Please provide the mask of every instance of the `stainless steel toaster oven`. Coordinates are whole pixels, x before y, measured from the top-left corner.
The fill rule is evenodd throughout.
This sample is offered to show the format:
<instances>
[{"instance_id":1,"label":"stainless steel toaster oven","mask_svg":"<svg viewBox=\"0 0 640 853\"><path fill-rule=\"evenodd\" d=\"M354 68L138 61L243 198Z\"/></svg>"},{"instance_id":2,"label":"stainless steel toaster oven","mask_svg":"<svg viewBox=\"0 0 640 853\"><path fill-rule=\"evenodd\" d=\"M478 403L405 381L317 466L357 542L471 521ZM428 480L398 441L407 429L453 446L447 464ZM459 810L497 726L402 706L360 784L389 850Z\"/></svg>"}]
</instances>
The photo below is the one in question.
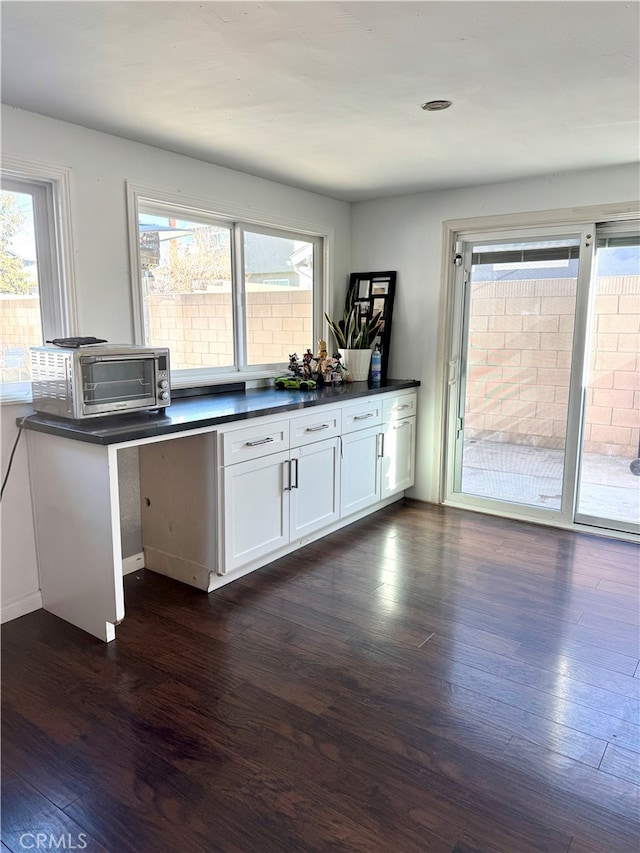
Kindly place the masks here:
<instances>
[{"instance_id":1,"label":"stainless steel toaster oven","mask_svg":"<svg viewBox=\"0 0 640 853\"><path fill-rule=\"evenodd\" d=\"M127 412L159 410L171 404L169 348L127 345L97 344L72 348L53 346L31 347L31 359L33 402L34 409L60 417L78 420Z\"/></svg>"}]
</instances>

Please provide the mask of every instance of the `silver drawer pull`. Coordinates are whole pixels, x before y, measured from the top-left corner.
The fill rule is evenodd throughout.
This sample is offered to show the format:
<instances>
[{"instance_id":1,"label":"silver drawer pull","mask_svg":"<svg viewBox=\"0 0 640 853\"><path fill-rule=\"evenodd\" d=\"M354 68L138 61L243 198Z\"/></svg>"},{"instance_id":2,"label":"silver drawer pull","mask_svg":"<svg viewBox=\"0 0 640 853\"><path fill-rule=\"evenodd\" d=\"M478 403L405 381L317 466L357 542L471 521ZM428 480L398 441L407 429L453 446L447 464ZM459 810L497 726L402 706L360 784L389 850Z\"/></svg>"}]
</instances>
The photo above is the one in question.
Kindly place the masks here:
<instances>
[{"instance_id":1,"label":"silver drawer pull","mask_svg":"<svg viewBox=\"0 0 640 853\"><path fill-rule=\"evenodd\" d=\"M355 421L359 421L370 418L374 416L373 413L370 412L365 414L357 416L354 416L353 420Z\"/></svg>"},{"instance_id":2,"label":"silver drawer pull","mask_svg":"<svg viewBox=\"0 0 640 853\"><path fill-rule=\"evenodd\" d=\"M305 432L314 432L324 430L329 428L329 424L322 424L322 425L311 427L306 428Z\"/></svg>"},{"instance_id":3,"label":"silver drawer pull","mask_svg":"<svg viewBox=\"0 0 640 853\"><path fill-rule=\"evenodd\" d=\"M393 411L397 411L408 408L411 408L411 404L401 404L403 405L398 405L393 407Z\"/></svg>"},{"instance_id":4,"label":"silver drawer pull","mask_svg":"<svg viewBox=\"0 0 640 853\"><path fill-rule=\"evenodd\" d=\"M252 447L269 443L274 441L274 437L267 437L262 439L254 441L247 441L246 446Z\"/></svg>"},{"instance_id":5,"label":"silver drawer pull","mask_svg":"<svg viewBox=\"0 0 640 853\"><path fill-rule=\"evenodd\" d=\"M409 421L405 420L400 423L399 423L393 425L393 429L400 429L405 427L410 426Z\"/></svg>"}]
</instances>

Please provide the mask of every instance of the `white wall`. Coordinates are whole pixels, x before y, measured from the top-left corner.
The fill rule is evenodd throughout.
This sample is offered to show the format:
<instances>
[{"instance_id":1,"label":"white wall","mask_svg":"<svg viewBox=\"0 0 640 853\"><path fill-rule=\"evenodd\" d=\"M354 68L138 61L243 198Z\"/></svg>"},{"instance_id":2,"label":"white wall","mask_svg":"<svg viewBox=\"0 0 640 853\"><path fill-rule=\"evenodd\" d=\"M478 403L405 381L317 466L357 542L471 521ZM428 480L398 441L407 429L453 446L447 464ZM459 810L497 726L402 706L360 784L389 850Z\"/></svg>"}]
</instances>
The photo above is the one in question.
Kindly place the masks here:
<instances>
[{"instance_id":1,"label":"white wall","mask_svg":"<svg viewBox=\"0 0 640 853\"><path fill-rule=\"evenodd\" d=\"M26 446L27 436L25 431L20 439L0 509L0 559L2 622L18 617L42 606L39 585L32 511L31 507ZM4 479L10 455L17 433L16 420L31 412L31 406L24 404L6 404L1 406L1 472Z\"/></svg>"},{"instance_id":2,"label":"white wall","mask_svg":"<svg viewBox=\"0 0 640 853\"><path fill-rule=\"evenodd\" d=\"M350 206L345 203L182 156L5 106L2 110L2 154L71 169L71 212L77 286L78 334L100 336L114 342L133 342L133 318L130 288L125 181L212 202L243 209L247 217L269 215L335 230L332 277L341 299L349 271ZM22 438L2 506L2 609L3 621L39 606L33 525L28 485L26 443ZM29 408L6 404L0 409L2 436L1 470L4 475L16 430L14 419ZM137 548L136 520L127 516L123 521L125 547ZM131 494L135 491L136 475L132 460L124 460ZM134 513L132 501L122 503Z\"/></svg>"},{"instance_id":3,"label":"white wall","mask_svg":"<svg viewBox=\"0 0 640 853\"><path fill-rule=\"evenodd\" d=\"M547 176L543 178L442 192L425 193L354 204L352 212L352 243L351 266L353 270L398 270L398 277L394 307L389 377L419 379L422 384L419 395L416 484L411 494L419 500L437 501L439 496L439 472L442 451L437 441L441 412L437 403L440 378L438 372L439 316L443 287L442 255L443 251L443 222L449 220L635 201L640 197L638 167L631 165L604 169Z\"/></svg>"}]
</instances>

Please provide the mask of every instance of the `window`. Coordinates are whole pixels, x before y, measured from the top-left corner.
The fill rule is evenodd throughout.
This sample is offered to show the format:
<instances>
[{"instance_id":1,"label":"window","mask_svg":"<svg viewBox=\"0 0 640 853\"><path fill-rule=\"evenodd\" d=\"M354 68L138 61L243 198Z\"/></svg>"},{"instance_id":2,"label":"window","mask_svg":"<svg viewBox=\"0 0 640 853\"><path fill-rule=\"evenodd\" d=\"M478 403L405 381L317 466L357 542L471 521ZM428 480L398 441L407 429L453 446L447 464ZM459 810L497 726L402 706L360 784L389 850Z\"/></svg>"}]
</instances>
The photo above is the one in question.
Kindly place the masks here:
<instances>
[{"instance_id":1,"label":"window","mask_svg":"<svg viewBox=\"0 0 640 853\"><path fill-rule=\"evenodd\" d=\"M138 286L139 339L149 345L170 347L172 372L179 382L197 382L234 372L254 373L280 370L294 351L301 353L314 346L316 325L321 317L323 236L240 221L198 209L140 196L133 192Z\"/></svg>"},{"instance_id":2,"label":"window","mask_svg":"<svg viewBox=\"0 0 640 853\"><path fill-rule=\"evenodd\" d=\"M0 261L2 266L0 288L0 387L3 400L30 399L30 367L29 348L53 337L70 334L73 328L71 290L65 288L63 271L64 245L61 223L55 211L64 208L62 197L66 197L66 175L61 174L48 180L30 177L30 168L3 172L0 194L1 237L0 242Z\"/></svg>"}]
</instances>

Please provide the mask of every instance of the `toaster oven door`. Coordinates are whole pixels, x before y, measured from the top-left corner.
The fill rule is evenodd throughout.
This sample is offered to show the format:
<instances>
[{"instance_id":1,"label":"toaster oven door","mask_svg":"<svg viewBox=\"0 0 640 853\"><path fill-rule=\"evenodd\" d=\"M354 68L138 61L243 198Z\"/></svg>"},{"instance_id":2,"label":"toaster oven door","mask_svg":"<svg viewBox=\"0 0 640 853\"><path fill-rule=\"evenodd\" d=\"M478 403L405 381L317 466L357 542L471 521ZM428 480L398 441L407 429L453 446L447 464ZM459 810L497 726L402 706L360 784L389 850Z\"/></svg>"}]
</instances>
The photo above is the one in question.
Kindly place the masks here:
<instances>
[{"instance_id":1,"label":"toaster oven door","mask_svg":"<svg viewBox=\"0 0 640 853\"><path fill-rule=\"evenodd\" d=\"M87 416L149 408L157 406L155 372L155 358L147 356L141 357L101 357L89 356L80 359L82 392L82 415Z\"/></svg>"}]
</instances>

